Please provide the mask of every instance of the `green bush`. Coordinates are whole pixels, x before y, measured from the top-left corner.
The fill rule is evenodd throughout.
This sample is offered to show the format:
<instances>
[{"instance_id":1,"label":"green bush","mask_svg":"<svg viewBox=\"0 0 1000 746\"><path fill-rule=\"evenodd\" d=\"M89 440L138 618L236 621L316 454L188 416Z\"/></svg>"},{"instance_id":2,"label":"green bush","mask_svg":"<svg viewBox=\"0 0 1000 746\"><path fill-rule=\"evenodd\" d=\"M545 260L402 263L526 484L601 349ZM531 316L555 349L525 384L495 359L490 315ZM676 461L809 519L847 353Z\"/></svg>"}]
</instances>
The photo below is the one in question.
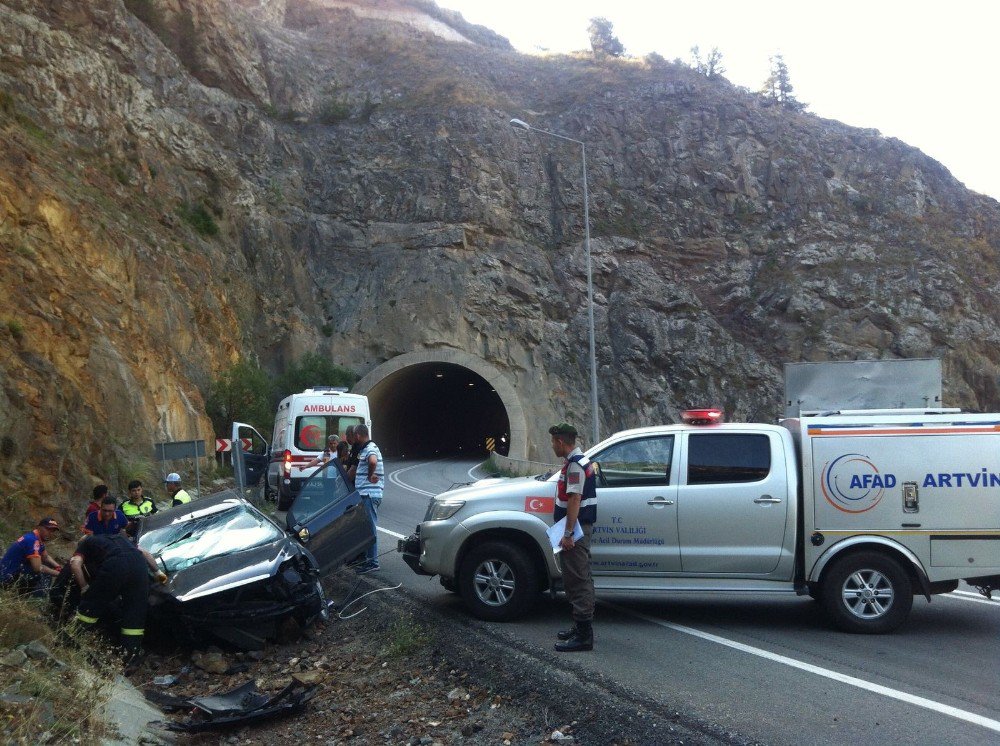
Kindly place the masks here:
<instances>
[{"instance_id":1,"label":"green bush","mask_svg":"<svg viewBox=\"0 0 1000 746\"><path fill-rule=\"evenodd\" d=\"M431 641L432 637L428 629L419 624L410 615L395 620L388 631L387 637L388 641L384 653L387 658L404 658L412 655L428 645Z\"/></svg>"},{"instance_id":2,"label":"green bush","mask_svg":"<svg viewBox=\"0 0 1000 746\"><path fill-rule=\"evenodd\" d=\"M23 114L17 114L16 118L18 122L27 134L39 142L47 142L50 138L49 133L29 117Z\"/></svg>"},{"instance_id":3,"label":"green bush","mask_svg":"<svg viewBox=\"0 0 1000 746\"><path fill-rule=\"evenodd\" d=\"M178 209L178 215L193 227L196 232L203 236L210 237L216 236L219 232L218 226L209 210L202 203L181 205Z\"/></svg>"},{"instance_id":4,"label":"green bush","mask_svg":"<svg viewBox=\"0 0 1000 746\"><path fill-rule=\"evenodd\" d=\"M351 371L335 364L327 358L310 351L291 364L281 376L277 379L275 395L276 399L275 404L289 394L300 392L307 388L318 385L329 386L341 386L349 388L357 382L357 377Z\"/></svg>"},{"instance_id":5,"label":"green bush","mask_svg":"<svg viewBox=\"0 0 1000 746\"><path fill-rule=\"evenodd\" d=\"M350 108L348 104L345 100L337 98L330 98L323 102L317 113L317 120L323 124L334 125L346 120L350 117Z\"/></svg>"},{"instance_id":6,"label":"green bush","mask_svg":"<svg viewBox=\"0 0 1000 746\"><path fill-rule=\"evenodd\" d=\"M12 115L15 111L15 104L13 96L5 91L0 91L0 112L7 115Z\"/></svg>"},{"instance_id":7,"label":"green bush","mask_svg":"<svg viewBox=\"0 0 1000 746\"><path fill-rule=\"evenodd\" d=\"M221 374L211 385L209 394L206 398L206 413L211 418L216 434L229 432L233 420L249 423L262 432L270 432L275 412L273 397L273 385L268 375L254 363L242 361Z\"/></svg>"},{"instance_id":8,"label":"green bush","mask_svg":"<svg viewBox=\"0 0 1000 746\"><path fill-rule=\"evenodd\" d=\"M25 329L23 323L16 319L6 319L6 326L12 337L19 341L23 340Z\"/></svg>"},{"instance_id":9,"label":"green bush","mask_svg":"<svg viewBox=\"0 0 1000 746\"><path fill-rule=\"evenodd\" d=\"M274 380L255 363L244 361L232 366L212 382L206 400L206 411L219 435L229 432L233 420L249 423L262 433L271 433L278 402L287 396L317 385L351 387L358 380L356 375L317 353L307 353L298 360L289 365L285 372Z\"/></svg>"}]
</instances>

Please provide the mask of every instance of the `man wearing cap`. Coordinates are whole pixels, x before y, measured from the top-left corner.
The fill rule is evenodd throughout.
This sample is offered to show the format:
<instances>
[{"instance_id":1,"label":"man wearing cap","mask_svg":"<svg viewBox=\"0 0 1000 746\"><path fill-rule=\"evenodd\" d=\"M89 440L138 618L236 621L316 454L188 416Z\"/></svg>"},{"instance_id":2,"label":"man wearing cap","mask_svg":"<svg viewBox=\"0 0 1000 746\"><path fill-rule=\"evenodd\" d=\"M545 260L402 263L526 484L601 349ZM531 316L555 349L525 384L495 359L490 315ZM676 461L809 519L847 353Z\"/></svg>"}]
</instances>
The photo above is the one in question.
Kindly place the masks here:
<instances>
[{"instance_id":1,"label":"man wearing cap","mask_svg":"<svg viewBox=\"0 0 1000 746\"><path fill-rule=\"evenodd\" d=\"M576 445L577 430L572 425L561 423L549 429L554 454L565 459L559 478L553 518L556 522L566 517L566 530L560 542L561 552L559 556L565 592L572 608L573 628L559 632L555 649L560 652L589 651L593 649L593 630L592 623L595 604L595 594L590 562L590 542L597 509L596 473L593 465ZM577 542L573 540L574 528L578 522L584 534Z\"/></svg>"},{"instance_id":2,"label":"man wearing cap","mask_svg":"<svg viewBox=\"0 0 1000 746\"><path fill-rule=\"evenodd\" d=\"M181 478L178 473L174 472L168 474L165 480L166 489L172 500L171 506L174 507L190 502L192 499L188 492L180 487Z\"/></svg>"},{"instance_id":3,"label":"man wearing cap","mask_svg":"<svg viewBox=\"0 0 1000 746\"><path fill-rule=\"evenodd\" d=\"M0 561L0 585L6 586L18 583L34 595L44 594L47 583L42 576L58 577L61 566L46 553L45 543L55 535L59 528L57 521L53 518L47 517L40 521L34 530L23 535L8 548Z\"/></svg>"}]
</instances>

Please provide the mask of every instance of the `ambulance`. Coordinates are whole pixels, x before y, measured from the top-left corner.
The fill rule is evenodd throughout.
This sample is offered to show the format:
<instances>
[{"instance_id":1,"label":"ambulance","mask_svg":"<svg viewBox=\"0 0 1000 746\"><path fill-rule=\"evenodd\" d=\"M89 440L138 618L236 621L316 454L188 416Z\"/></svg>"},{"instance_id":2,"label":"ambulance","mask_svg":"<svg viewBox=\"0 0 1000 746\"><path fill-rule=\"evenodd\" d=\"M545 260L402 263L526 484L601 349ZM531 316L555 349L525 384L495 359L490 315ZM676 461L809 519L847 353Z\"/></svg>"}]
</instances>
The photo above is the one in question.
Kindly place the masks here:
<instances>
[{"instance_id":1,"label":"ambulance","mask_svg":"<svg viewBox=\"0 0 1000 746\"><path fill-rule=\"evenodd\" d=\"M348 393L344 387L315 386L300 393L290 395L280 402L276 413L267 478L267 488L270 495L277 498L278 510L287 510L306 478L316 470L316 466L306 468L307 464L322 455L329 435L337 434L343 440L347 427L365 424L372 430L369 403L366 396Z\"/></svg>"}]
</instances>

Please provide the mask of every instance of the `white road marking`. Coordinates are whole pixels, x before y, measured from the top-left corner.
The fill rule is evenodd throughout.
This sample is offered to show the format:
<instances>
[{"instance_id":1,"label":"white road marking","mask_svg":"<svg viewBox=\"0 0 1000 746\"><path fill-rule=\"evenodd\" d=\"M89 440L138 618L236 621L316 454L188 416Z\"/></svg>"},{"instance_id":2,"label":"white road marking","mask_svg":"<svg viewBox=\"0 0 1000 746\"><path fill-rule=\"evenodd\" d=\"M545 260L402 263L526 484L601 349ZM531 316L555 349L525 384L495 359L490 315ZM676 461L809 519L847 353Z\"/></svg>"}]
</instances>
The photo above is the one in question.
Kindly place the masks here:
<instances>
[{"instance_id":1,"label":"white road marking","mask_svg":"<svg viewBox=\"0 0 1000 746\"><path fill-rule=\"evenodd\" d=\"M483 464L481 463L474 466L468 470L467 474L473 481L477 481L484 478L479 476L474 475L473 472L480 468Z\"/></svg>"},{"instance_id":2,"label":"white road marking","mask_svg":"<svg viewBox=\"0 0 1000 746\"><path fill-rule=\"evenodd\" d=\"M954 591L948 594L939 594L931 598L941 598L958 601L970 602L995 606L1000 605L1000 601L987 599L977 594L968 593L961 595L956 595L959 591Z\"/></svg>"},{"instance_id":3,"label":"white road marking","mask_svg":"<svg viewBox=\"0 0 1000 746\"><path fill-rule=\"evenodd\" d=\"M420 489L407 484L400 479L398 475L421 466L425 466L427 463L418 463L392 472L388 477L389 481L403 489L423 495L428 496L434 496L438 493Z\"/></svg>"},{"instance_id":4,"label":"white road marking","mask_svg":"<svg viewBox=\"0 0 1000 746\"><path fill-rule=\"evenodd\" d=\"M922 697L817 666L792 658L689 627L666 621L624 608L612 603L602 602L603 604L620 612L666 628L712 642L797 669L839 682L959 719L995 732L1000 733L1000 721L982 716Z\"/></svg>"},{"instance_id":5,"label":"white road marking","mask_svg":"<svg viewBox=\"0 0 1000 746\"><path fill-rule=\"evenodd\" d=\"M380 527L377 527L377 530L390 536L398 539L402 539L407 538L402 534Z\"/></svg>"}]
</instances>

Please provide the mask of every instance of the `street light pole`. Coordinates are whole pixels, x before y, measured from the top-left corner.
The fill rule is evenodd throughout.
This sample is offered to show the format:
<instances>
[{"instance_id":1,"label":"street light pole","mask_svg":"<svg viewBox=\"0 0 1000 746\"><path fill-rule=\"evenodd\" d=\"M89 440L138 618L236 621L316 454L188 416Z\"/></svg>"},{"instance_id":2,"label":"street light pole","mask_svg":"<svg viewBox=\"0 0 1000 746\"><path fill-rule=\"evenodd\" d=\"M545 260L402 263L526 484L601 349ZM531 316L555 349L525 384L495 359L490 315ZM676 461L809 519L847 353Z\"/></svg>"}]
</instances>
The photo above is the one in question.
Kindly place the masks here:
<instances>
[{"instance_id":1,"label":"street light pole","mask_svg":"<svg viewBox=\"0 0 1000 746\"><path fill-rule=\"evenodd\" d=\"M589 198L586 159L586 147L583 141L532 126L522 120L514 118L510 120L510 125L516 128L537 132L577 144L581 146L584 206L585 242L588 312L590 379L593 445L599 442L599 414L597 376L592 263L590 240L589 213Z\"/></svg>"}]
</instances>

